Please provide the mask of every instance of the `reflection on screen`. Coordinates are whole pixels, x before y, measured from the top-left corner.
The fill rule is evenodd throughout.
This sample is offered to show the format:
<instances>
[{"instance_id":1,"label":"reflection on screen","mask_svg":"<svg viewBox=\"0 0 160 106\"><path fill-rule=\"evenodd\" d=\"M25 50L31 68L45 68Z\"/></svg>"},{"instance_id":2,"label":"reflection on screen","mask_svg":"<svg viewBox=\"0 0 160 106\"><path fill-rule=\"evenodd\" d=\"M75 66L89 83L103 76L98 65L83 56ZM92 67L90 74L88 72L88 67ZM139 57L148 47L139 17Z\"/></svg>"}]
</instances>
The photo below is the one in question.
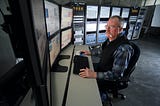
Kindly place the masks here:
<instances>
[{"instance_id":1,"label":"reflection on screen","mask_svg":"<svg viewBox=\"0 0 160 106\"><path fill-rule=\"evenodd\" d=\"M71 41L72 37L72 29L71 28L63 31L62 30L61 39L61 49L62 49L68 45Z\"/></svg>"},{"instance_id":2,"label":"reflection on screen","mask_svg":"<svg viewBox=\"0 0 160 106\"><path fill-rule=\"evenodd\" d=\"M51 66L52 66L54 62L60 51L60 33L57 34L57 35L53 37L49 43L50 56L50 60Z\"/></svg>"},{"instance_id":3,"label":"reflection on screen","mask_svg":"<svg viewBox=\"0 0 160 106\"><path fill-rule=\"evenodd\" d=\"M65 28L71 26L72 22L72 20L73 10L69 8L63 7L62 6L61 17L61 28Z\"/></svg>"},{"instance_id":4,"label":"reflection on screen","mask_svg":"<svg viewBox=\"0 0 160 106\"><path fill-rule=\"evenodd\" d=\"M99 24L99 31L102 30L106 30L105 27L106 24L107 26L107 22L105 21L101 21Z\"/></svg>"},{"instance_id":5,"label":"reflection on screen","mask_svg":"<svg viewBox=\"0 0 160 106\"><path fill-rule=\"evenodd\" d=\"M97 42L100 43L104 43L102 42L106 41L107 37L105 33L99 33L98 35Z\"/></svg>"},{"instance_id":6,"label":"reflection on screen","mask_svg":"<svg viewBox=\"0 0 160 106\"><path fill-rule=\"evenodd\" d=\"M86 44L95 44L96 42L96 33L90 33L92 34L87 34L86 38L86 42L85 40Z\"/></svg>"},{"instance_id":7,"label":"reflection on screen","mask_svg":"<svg viewBox=\"0 0 160 106\"><path fill-rule=\"evenodd\" d=\"M88 21L86 24L86 31L88 32L92 31L96 31L97 23L96 21Z\"/></svg>"}]
</instances>

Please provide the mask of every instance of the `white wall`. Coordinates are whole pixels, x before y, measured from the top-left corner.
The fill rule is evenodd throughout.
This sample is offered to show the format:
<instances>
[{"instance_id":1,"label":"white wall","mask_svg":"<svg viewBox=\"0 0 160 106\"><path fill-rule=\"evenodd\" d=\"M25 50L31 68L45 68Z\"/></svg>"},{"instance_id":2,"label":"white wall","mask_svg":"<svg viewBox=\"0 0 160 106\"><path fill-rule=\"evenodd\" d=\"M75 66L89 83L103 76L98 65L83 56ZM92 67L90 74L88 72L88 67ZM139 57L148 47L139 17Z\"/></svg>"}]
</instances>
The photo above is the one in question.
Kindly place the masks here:
<instances>
[{"instance_id":1,"label":"white wall","mask_svg":"<svg viewBox=\"0 0 160 106\"><path fill-rule=\"evenodd\" d=\"M154 13L152 20L151 26L154 27L160 27L160 5L156 5Z\"/></svg>"}]
</instances>

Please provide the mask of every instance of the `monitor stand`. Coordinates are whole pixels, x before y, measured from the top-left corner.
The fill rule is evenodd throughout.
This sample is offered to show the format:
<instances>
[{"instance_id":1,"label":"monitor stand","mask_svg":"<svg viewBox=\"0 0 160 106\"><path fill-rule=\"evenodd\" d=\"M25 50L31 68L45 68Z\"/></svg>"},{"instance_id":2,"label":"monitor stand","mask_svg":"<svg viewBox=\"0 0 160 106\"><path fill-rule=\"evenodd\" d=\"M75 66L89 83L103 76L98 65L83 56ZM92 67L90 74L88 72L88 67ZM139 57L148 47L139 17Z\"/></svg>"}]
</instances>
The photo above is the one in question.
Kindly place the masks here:
<instances>
[{"instance_id":1,"label":"monitor stand","mask_svg":"<svg viewBox=\"0 0 160 106\"><path fill-rule=\"evenodd\" d=\"M70 55L59 55L56 60L56 61L51 70L53 72L67 72L68 68L68 66L63 66L59 64L59 60L60 61L64 59L69 59L70 57Z\"/></svg>"}]
</instances>

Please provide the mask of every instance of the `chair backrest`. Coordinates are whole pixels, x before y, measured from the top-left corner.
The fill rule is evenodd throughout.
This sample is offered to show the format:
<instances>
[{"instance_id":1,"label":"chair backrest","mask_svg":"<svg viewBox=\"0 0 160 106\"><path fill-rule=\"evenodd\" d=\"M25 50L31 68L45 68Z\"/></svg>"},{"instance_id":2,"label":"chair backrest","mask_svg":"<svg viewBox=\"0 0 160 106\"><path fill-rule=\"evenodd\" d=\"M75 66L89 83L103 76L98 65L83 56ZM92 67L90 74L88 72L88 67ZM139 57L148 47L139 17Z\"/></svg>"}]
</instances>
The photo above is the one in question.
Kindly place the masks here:
<instances>
[{"instance_id":1,"label":"chair backrest","mask_svg":"<svg viewBox=\"0 0 160 106\"><path fill-rule=\"evenodd\" d=\"M131 74L134 70L137 62L140 55L140 49L135 43L131 42L130 43L130 44L133 48L134 49L134 53L130 60L129 65L128 63L128 68L124 71L124 75L123 79L128 80L129 80L129 78Z\"/></svg>"}]
</instances>

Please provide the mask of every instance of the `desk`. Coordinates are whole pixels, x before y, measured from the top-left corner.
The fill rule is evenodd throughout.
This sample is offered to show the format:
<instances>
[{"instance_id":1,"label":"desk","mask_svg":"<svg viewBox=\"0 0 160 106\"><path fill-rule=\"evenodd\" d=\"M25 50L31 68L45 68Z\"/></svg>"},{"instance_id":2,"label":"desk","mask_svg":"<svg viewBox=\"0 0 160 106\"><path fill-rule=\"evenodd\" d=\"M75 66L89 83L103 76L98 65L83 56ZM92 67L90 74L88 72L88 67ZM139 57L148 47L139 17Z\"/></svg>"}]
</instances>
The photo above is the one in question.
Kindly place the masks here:
<instances>
[{"instance_id":1,"label":"desk","mask_svg":"<svg viewBox=\"0 0 160 106\"><path fill-rule=\"evenodd\" d=\"M51 72L51 93L52 93L51 97L52 101L52 106L62 106L63 98L65 90L67 79L70 65L71 59L71 58L73 51L74 46L72 45L71 45L65 49L61 52L61 55L70 55L70 59L66 59L59 61L59 64L63 66L69 66L67 72Z\"/></svg>"},{"instance_id":2,"label":"desk","mask_svg":"<svg viewBox=\"0 0 160 106\"><path fill-rule=\"evenodd\" d=\"M73 72L73 68L74 64L71 58L67 60L62 60L61 63L62 64L66 66L69 65L70 61L72 61L72 65L71 70L69 70L66 72L61 73L59 72L51 72L51 80L52 104L54 106L62 106L63 98L65 90L67 78L69 78L69 84L68 88L66 101L65 105L68 106L102 106L102 105L101 101L97 84L95 79L88 79L82 78L77 75L74 75ZM72 53L74 49L74 53L78 50L89 50L88 47L89 46L80 45L82 46L75 46L75 50L73 45L71 45L62 52L63 55L72 55ZM93 69L92 61L90 56L88 56L89 58L89 64L91 69ZM69 76L69 71L71 71L70 74Z\"/></svg>"},{"instance_id":3,"label":"desk","mask_svg":"<svg viewBox=\"0 0 160 106\"><path fill-rule=\"evenodd\" d=\"M70 79L69 87L68 92L66 104L66 106L102 106L101 99L100 97L98 88L97 83L95 79L90 79L82 78L77 75L73 74L73 69L74 63L72 63L72 65ZM80 45L82 46L76 46L74 51L75 51L74 53L79 50L89 50L88 47L89 46ZM93 69L93 66L92 61L90 56L88 56L90 68Z\"/></svg>"}]
</instances>

